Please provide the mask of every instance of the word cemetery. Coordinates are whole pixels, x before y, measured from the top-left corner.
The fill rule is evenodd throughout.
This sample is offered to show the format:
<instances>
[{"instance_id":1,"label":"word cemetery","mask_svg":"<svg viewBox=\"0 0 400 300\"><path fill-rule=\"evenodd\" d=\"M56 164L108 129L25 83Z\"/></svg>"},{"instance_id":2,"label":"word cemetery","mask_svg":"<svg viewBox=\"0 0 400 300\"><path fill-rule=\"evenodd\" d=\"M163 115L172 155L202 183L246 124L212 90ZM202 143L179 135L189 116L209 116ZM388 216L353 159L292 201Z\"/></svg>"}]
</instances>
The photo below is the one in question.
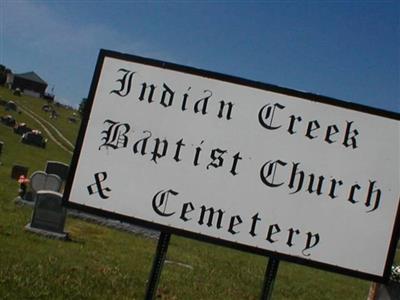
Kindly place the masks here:
<instances>
[{"instance_id":1,"label":"word cemetery","mask_svg":"<svg viewBox=\"0 0 400 300\"><path fill-rule=\"evenodd\" d=\"M77 209L158 229L165 233L177 234L243 250L376 281L387 281L399 231L399 114L392 113L329 98L145 58L101 50L93 79L87 107L66 185L63 204Z\"/></svg>"},{"instance_id":2,"label":"word cemetery","mask_svg":"<svg viewBox=\"0 0 400 300\"><path fill-rule=\"evenodd\" d=\"M243 218L239 215L225 217L224 215L225 211L221 209L216 210L214 207L207 207L203 204L197 209L192 202L185 202L176 216L183 222L193 221L200 225L205 225L209 227L215 227L217 230L225 228L230 234L234 235L240 233L241 224L243 223ZM292 247L294 244L294 236L300 234L300 230L292 228L287 229L287 233L279 234L282 231L278 224L269 224L264 234L266 243L285 242L288 247ZM170 217L175 215L176 211L171 211L167 210L167 200L170 195L176 196L180 193L172 190L162 191L157 192L153 198L152 205L154 212L163 217ZM305 256L309 256L311 254L305 252L318 244L319 240L319 233L313 234L310 232L306 232L304 246L301 253ZM245 229L253 238L260 234L258 227L262 227L258 223L263 220L261 219L258 212L251 217L251 226ZM197 212L198 218L195 217Z\"/></svg>"}]
</instances>

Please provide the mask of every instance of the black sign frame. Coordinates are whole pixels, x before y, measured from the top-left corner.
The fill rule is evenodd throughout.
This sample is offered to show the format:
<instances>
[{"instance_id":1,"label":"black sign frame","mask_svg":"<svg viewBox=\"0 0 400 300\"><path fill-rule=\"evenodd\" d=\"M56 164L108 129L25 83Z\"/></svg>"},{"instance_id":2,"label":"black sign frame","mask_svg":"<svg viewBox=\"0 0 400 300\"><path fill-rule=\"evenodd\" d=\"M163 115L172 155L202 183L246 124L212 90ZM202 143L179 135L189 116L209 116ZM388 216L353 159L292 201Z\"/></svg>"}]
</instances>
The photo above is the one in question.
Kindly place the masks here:
<instances>
[{"instance_id":1,"label":"black sign frame","mask_svg":"<svg viewBox=\"0 0 400 300\"><path fill-rule=\"evenodd\" d=\"M273 252L267 250L223 240L209 236L198 234L184 230L153 223L148 221L75 203L69 202L69 198L87 127L104 60L107 57L148 65L180 72L219 80L227 82L272 92L296 97L307 101L318 102L396 120L400 121L400 114L359 104L349 102L315 94L304 92L269 84L254 81L210 71L190 67L153 59L146 58L134 55L121 53L109 50L101 49L99 53L87 101L83 115L74 153L72 158L70 171L66 182L65 191L63 197L63 205L67 207L106 218L114 219L182 236L247 252L295 263L372 281L386 283L389 279L392 264L396 251L396 247L400 231L400 201L397 208L395 225L391 237L390 246L386 260L385 269L383 276L378 276L329 264L309 260L285 254Z\"/></svg>"}]
</instances>

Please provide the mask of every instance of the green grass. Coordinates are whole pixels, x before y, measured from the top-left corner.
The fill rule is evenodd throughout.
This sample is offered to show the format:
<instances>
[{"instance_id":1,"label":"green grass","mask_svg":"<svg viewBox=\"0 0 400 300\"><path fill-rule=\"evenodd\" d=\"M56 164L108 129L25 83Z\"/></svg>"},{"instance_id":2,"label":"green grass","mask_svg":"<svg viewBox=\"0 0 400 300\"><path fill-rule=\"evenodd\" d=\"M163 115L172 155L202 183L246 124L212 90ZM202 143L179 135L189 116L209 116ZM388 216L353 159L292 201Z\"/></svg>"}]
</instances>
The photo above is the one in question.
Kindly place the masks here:
<instances>
[{"instance_id":1,"label":"green grass","mask_svg":"<svg viewBox=\"0 0 400 300\"><path fill-rule=\"evenodd\" d=\"M0 158L3 163L0 167L0 299L143 299L147 281L156 247L156 241L142 236L115 230L69 217L66 226L72 241L67 242L50 239L25 231L24 227L30 220L33 208L14 204L13 199L17 196L18 184L10 178L12 164L29 165L29 174L36 170L43 170L47 160L58 160L66 163L70 163L71 155L50 141L46 150L20 143L20 137L14 134L11 129L0 124L0 140L5 142L4 151ZM176 236L172 236L167 256L172 263L165 264L159 285L159 299L258 299L268 258ZM309 300L336 299L367 299L370 282L281 261L273 293L274 299L305 299ZM27 97L13 98L7 90L0 88L0 97L13 99L49 119L40 109L44 101ZM79 126L71 126L63 116L71 112L60 110L62 116L53 124L71 139L75 139ZM13 113L19 122L33 123L29 117L23 114ZM0 106L0 114L5 114L4 109Z\"/></svg>"}]
</instances>

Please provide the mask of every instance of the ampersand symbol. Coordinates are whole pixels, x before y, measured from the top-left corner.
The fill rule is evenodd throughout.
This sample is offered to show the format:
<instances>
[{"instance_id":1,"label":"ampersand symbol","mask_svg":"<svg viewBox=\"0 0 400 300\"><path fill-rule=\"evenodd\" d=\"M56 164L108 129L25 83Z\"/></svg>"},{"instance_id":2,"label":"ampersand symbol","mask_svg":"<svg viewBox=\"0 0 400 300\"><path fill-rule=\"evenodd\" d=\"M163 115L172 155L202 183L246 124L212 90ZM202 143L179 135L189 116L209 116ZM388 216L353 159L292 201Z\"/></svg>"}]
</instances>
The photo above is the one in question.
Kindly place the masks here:
<instances>
[{"instance_id":1,"label":"ampersand symbol","mask_svg":"<svg viewBox=\"0 0 400 300\"><path fill-rule=\"evenodd\" d=\"M111 189L108 187L103 188L102 186L102 182L104 182L107 178L107 173L105 172L99 172L94 174L95 182L87 187L89 194L90 195L97 193L99 194L99 195L102 199L106 199L110 197L103 192L111 192Z\"/></svg>"}]
</instances>

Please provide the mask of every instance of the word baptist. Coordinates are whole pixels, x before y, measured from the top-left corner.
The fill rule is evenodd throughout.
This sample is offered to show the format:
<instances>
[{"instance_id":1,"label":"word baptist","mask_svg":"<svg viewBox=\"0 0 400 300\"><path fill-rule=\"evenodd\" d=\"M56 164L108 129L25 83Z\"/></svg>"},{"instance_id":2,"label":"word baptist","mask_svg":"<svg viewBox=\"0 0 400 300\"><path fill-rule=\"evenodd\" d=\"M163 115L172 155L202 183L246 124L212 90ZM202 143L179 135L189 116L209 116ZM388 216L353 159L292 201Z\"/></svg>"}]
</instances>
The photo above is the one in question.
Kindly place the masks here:
<instances>
[{"instance_id":1,"label":"word baptist","mask_svg":"<svg viewBox=\"0 0 400 300\"><path fill-rule=\"evenodd\" d=\"M238 173L238 163L242 158L239 151L232 155L230 150L217 147L211 147L203 140L194 145L187 142L182 138L176 141L170 141L165 138L153 137L153 133L148 130L143 130L139 135L135 133L136 138L132 140L132 150L134 155L140 155L149 159L156 164L161 160L168 157L177 163L184 161L188 161L195 167L203 165L207 170L212 169L227 167L227 171L235 177ZM114 121L108 119L103 122L108 125L108 129L102 131L103 136L102 140L103 144L100 145L99 150L104 147L113 149L124 148L128 147L129 141L128 133L132 127L127 123L122 123Z\"/></svg>"}]
</instances>

